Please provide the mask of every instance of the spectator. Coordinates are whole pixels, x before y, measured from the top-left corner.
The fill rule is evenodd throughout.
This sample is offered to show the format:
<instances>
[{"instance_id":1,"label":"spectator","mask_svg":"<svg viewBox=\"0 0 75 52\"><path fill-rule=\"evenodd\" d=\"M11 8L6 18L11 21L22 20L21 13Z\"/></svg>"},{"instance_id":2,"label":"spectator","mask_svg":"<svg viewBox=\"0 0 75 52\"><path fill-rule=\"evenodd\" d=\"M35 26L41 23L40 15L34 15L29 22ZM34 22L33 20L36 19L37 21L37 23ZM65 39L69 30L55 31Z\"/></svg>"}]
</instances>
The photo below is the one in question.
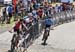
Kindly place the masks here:
<instances>
[{"instance_id":1,"label":"spectator","mask_svg":"<svg viewBox=\"0 0 75 52\"><path fill-rule=\"evenodd\" d=\"M55 7L55 12L58 13L58 7L59 7L57 3Z\"/></svg>"},{"instance_id":2,"label":"spectator","mask_svg":"<svg viewBox=\"0 0 75 52\"><path fill-rule=\"evenodd\" d=\"M64 6L60 5L60 11L63 11L63 7Z\"/></svg>"},{"instance_id":3,"label":"spectator","mask_svg":"<svg viewBox=\"0 0 75 52\"><path fill-rule=\"evenodd\" d=\"M12 18L12 13L13 9L11 5L9 5L8 8L8 17L7 24L10 24L11 16Z\"/></svg>"},{"instance_id":4,"label":"spectator","mask_svg":"<svg viewBox=\"0 0 75 52\"><path fill-rule=\"evenodd\" d=\"M41 19L43 14L43 9L40 7L38 10L38 15Z\"/></svg>"},{"instance_id":5,"label":"spectator","mask_svg":"<svg viewBox=\"0 0 75 52\"><path fill-rule=\"evenodd\" d=\"M3 21L2 19L3 23L2 21L3 24L7 19L6 11L6 7L4 7L3 12Z\"/></svg>"},{"instance_id":6,"label":"spectator","mask_svg":"<svg viewBox=\"0 0 75 52\"><path fill-rule=\"evenodd\" d=\"M49 10L48 12L48 6L44 6L44 14L47 15L48 15Z\"/></svg>"},{"instance_id":7,"label":"spectator","mask_svg":"<svg viewBox=\"0 0 75 52\"><path fill-rule=\"evenodd\" d=\"M30 5L32 0L26 0L28 1L28 5Z\"/></svg>"},{"instance_id":8,"label":"spectator","mask_svg":"<svg viewBox=\"0 0 75 52\"><path fill-rule=\"evenodd\" d=\"M28 4L27 0L23 0L23 4L26 11L27 11Z\"/></svg>"},{"instance_id":9,"label":"spectator","mask_svg":"<svg viewBox=\"0 0 75 52\"><path fill-rule=\"evenodd\" d=\"M62 10L61 6L62 7L60 4L58 7L58 12L61 12Z\"/></svg>"},{"instance_id":10,"label":"spectator","mask_svg":"<svg viewBox=\"0 0 75 52\"><path fill-rule=\"evenodd\" d=\"M55 8L56 7L52 7L51 12L52 15L56 13Z\"/></svg>"},{"instance_id":11,"label":"spectator","mask_svg":"<svg viewBox=\"0 0 75 52\"><path fill-rule=\"evenodd\" d=\"M51 13L52 5L49 5L48 9L49 13L50 15Z\"/></svg>"},{"instance_id":12,"label":"spectator","mask_svg":"<svg viewBox=\"0 0 75 52\"><path fill-rule=\"evenodd\" d=\"M37 12L38 11L34 10L32 12L34 19L35 22L38 21L38 17Z\"/></svg>"},{"instance_id":13,"label":"spectator","mask_svg":"<svg viewBox=\"0 0 75 52\"><path fill-rule=\"evenodd\" d=\"M40 4L36 2L33 4L33 8L36 9L38 9L40 6Z\"/></svg>"}]
</instances>

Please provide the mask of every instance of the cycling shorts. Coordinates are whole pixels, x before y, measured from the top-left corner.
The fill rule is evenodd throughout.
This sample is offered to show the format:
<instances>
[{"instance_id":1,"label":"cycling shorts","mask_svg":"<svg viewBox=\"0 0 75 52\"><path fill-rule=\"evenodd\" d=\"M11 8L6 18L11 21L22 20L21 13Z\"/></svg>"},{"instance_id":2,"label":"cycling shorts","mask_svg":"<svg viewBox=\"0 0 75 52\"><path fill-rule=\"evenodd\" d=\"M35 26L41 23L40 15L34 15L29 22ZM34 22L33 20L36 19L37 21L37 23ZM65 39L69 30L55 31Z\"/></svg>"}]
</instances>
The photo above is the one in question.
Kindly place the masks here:
<instances>
[{"instance_id":1,"label":"cycling shorts","mask_svg":"<svg viewBox=\"0 0 75 52\"><path fill-rule=\"evenodd\" d=\"M50 27L52 25L46 25L46 27Z\"/></svg>"},{"instance_id":2,"label":"cycling shorts","mask_svg":"<svg viewBox=\"0 0 75 52\"><path fill-rule=\"evenodd\" d=\"M20 29L15 29L14 27L14 32L17 32L18 35L20 31L18 30Z\"/></svg>"}]
</instances>

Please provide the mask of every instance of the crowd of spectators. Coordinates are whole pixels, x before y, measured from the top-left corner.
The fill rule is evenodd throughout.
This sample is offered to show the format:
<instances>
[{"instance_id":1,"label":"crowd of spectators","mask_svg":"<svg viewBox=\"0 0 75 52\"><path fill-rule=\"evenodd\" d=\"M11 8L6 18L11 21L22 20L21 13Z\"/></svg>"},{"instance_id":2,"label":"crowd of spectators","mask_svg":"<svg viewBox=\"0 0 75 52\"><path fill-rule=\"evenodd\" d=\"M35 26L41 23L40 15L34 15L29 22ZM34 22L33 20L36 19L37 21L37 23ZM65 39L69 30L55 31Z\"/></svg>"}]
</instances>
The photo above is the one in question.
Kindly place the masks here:
<instances>
[{"instance_id":1,"label":"crowd of spectators","mask_svg":"<svg viewBox=\"0 0 75 52\"><path fill-rule=\"evenodd\" d=\"M40 19L43 19L47 17L51 17L53 15L57 13L59 13L63 11L63 12L66 11L70 11L74 10L74 5L73 5L68 2L68 4L56 4L56 6L52 6L51 4L47 2L44 2L41 0L42 1L38 0L40 1L34 0L24 0L20 1L22 0L17 0L16 7L14 11L14 5L8 5L2 8L4 9L0 10L2 11L0 15L0 23L4 24L2 23L10 24L11 23L11 19L14 18L14 21L19 21L17 22L16 23L14 27L14 29L18 29L16 30L19 34L18 30L19 32L19 28L21 24L22 26L20 27L24 26L27 28L25 29L22 28L21 32L22 31L26 33L25 31L26 29L29 30L30 26L33 26L31 25L37 26L35 25L34 24L40 21L42 20ZM40 32L38 32L39 30L38 29L40 28L36 27L32 27L32 30L31 28L29 34L30 32L30 34L27 40L28 42L30 39L31 43L34 36L32 35L36 33L32 32L35 30L36 32L37 30L36 35ZM19 41L19 39L15 39L18 40L16 45L15 45L16 47ZM22 18L24 20L19 20ZM41 26L40 30L42 28ZM25 33L24 36L26 35L27 36ZM24 38L26 41L25 37ZM13 44L12 42L11 44ZM34 28L36 29L33 29ZM13 38L12 39L13 41ZM12 49L12 46L11 47Z\"/></svg>"},{"instance_id":2,"label":"crowd of spectators","mask_svg":"<svg viewBox=\"0 0 75 52\"><path fill-rule=\"evenodd\" d=\"M69 9L69 11L74 10L74 6L71 2L71 5L68 1L68 4L56 4L56 6L52 6L50 3L46 2L42 2L43 1L41 0L41 3L40 1L34 0L22 0L24 1L20 0L17 0L15 11L14 12L14 7L13 9L14 5L8 5L3 8L1 14L0 15L0 19L1 23L5 23L10 24L10 22L13 16L15 21L16 20L19 19L19 16L22 18L29 15L29 14L34 17L34 19L40 19L44 17L46 15L50 15L60 12L64 11L68 11ZM32 14L30 14L30 13L31 13Z\"/></svg>"}]
</instances>

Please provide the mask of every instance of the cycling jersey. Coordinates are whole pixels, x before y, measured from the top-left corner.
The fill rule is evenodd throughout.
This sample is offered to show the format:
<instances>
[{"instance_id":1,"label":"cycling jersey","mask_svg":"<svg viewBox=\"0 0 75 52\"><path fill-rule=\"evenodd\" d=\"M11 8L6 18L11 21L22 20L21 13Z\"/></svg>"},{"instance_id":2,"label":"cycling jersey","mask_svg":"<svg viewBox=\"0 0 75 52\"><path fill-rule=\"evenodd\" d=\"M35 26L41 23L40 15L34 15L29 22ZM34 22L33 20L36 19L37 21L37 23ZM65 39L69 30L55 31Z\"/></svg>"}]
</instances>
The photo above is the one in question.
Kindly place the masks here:
<instances>
[{"instance_id":1,"label":"cycling jersey","mask_svg":"<svg viewBox=\"0 0 75 52\"><path fill-rule=\"evenodd\" d=\"M47 26L51 26L53 23L51 19L46 19L45 22L46 27Z\"/></svg>"},{"instance_id":2,"label":"cycling jersey","mask_svg":"<svg viewBox=\"0 0 75 52\"><path fill-rule=\"evenodd\" d=\"M17 22L14 28L15 29L19 29L20 25L21 25L20 22Z\"/></svg>"}]
</instances>

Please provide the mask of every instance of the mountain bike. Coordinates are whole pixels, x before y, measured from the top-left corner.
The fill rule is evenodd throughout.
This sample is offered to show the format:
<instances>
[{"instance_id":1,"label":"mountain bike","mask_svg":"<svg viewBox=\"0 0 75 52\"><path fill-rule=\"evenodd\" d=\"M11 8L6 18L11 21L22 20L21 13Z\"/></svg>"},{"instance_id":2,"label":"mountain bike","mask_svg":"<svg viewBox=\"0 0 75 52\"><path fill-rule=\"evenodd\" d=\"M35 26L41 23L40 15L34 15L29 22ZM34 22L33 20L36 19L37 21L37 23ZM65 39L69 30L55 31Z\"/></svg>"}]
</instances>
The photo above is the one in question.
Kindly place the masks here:
<instances>
[{"instance_id":1,"label":"mountain bike","mask_svg":"<svg viewBox=\"0 0 75 52\"><path fill-rule=\"evenodd\" d=\"M46 42L48 38L50 30L50 28L48 26L45 30L43 37L43 39L41 40L45 41L41 44L43 45L46 45L47 43Z\"/></svg>"}]
</instances>

